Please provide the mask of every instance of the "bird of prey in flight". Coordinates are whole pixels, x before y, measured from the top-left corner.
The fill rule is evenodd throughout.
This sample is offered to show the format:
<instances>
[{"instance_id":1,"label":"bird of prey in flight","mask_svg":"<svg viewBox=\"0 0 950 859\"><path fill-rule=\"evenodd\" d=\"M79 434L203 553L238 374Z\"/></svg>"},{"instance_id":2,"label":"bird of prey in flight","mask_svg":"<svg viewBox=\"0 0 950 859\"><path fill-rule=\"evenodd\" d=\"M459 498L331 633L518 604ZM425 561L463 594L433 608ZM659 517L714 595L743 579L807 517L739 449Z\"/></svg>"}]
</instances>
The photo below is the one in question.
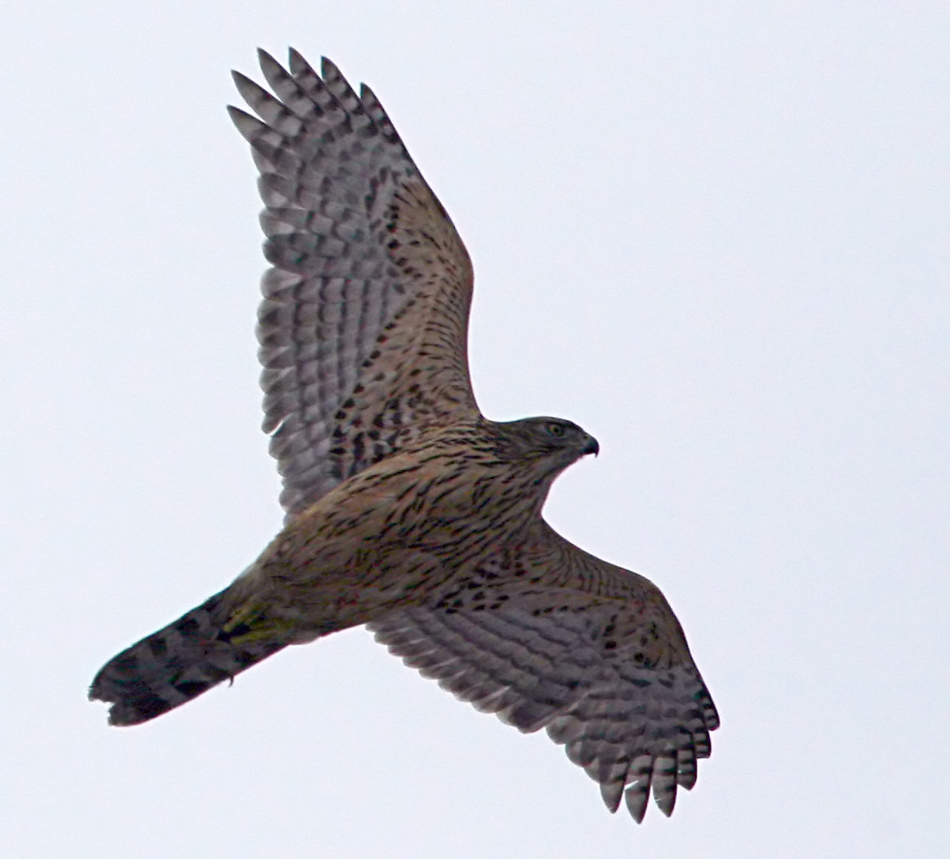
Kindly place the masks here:
<instances>
[{"instance_id":1,"label":"bird of prey in flight","mask_svg":"<svg viewBox=\"0 0 950 859\"><path fill-rule=\"evenodd\" d=\"M542 506L555 476L599 445L575 423L548 416L496 423L480 414L470 383L466 343L473 275L469 256L451 221L418 170L378 99L368 87L354 89L326 58L319 73L292 49L287 70L262 50L259 61L270 92L236 72L233 80L256 117L230 107L231 118L250 145L258 168L267 269L258 319L265 429L283 481L284 527L255 562L226 589L110 660L93 680L90 697L111 703L110 723L129 726L164 714L282 649L364 623L389 650L460 698L527 733L544 728L599 785L607 807L615 812L623 798L632 817L641 822L651 793L662 812L671 814L679 787L692 788L719 718L675 616L659 589L642 576L596 558L562 538L542 519Z\"/></svg>"}]
</instances>

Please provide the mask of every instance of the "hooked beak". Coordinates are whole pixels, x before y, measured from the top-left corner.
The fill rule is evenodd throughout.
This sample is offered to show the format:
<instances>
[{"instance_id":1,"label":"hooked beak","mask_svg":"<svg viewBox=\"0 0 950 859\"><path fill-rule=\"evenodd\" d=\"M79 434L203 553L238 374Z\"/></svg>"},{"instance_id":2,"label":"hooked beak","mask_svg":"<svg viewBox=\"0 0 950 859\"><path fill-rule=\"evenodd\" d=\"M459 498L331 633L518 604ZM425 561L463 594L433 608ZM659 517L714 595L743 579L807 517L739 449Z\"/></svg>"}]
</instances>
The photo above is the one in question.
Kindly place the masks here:
<instances>
[{"instance_id":1,"label":"hooked beak","mask_svg":"<svg viewBox=\"0 0 950 859\"><path fill-rule=\"evenodd\" d=\"M596 456L599 452L599 444L596 439L591 436L588 436L588 440L586 444L582 449L582 455L594 454Z\"/></svg>"}]
</instances>

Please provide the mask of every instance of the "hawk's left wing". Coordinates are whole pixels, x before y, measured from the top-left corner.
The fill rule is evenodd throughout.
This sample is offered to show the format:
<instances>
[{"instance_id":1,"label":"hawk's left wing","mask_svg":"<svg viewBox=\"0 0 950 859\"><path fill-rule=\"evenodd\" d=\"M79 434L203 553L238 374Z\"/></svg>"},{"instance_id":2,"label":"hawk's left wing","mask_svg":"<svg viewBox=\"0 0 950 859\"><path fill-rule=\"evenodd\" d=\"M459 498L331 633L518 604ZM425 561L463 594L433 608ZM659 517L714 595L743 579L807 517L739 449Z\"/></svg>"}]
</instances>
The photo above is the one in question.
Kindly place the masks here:
<instances>
[{"instance_id":1,"label":"hawk's left wing","mask_svg":"<svg viewBox=\"0 0 950 859\"><path fill-rule=\"evenodd\" d=\"M651 789L659 808L668 816L673 810L678 785L690 790L697 779L697 759L710 756L710 732L720 725L716 709L689 651L680 626L660 591L645 578L602 561L576 548L539 519L529 539L496 552L470 580L457 585L427 606L398 610L368 625L379 641L410 665L483 712L492 712L526 733L545 727L553 740L566 745L567 755L601 785L602 796L609 809L615 812L624 793L629 813L642 822Z\"/></svg>"},{"instance_id":2,"label":"hawk's left wing","mask_svg":"<svg viewBox=\"0 0 950 859\"><path fill-rule=\"evenodd\" d=\"M262 281L264 299L258 314L266 431L284 483L281 502L290 517L300 513L338 483L397 450L425 426L447 426L479 415L469 379L466 344L472 277L470 259L448 215L426 183L375 95L364 85L357 94L332 63L324 59L320 75L294 50L287 70L261 50L261 68L273 94L237 72L234 77L240 93L260 119L232 107L230 113L240 132L250 142L260 174L259 187L265 207L260 220L266 236L265 255L272 265Z\"/></svg>"}]
</instances>

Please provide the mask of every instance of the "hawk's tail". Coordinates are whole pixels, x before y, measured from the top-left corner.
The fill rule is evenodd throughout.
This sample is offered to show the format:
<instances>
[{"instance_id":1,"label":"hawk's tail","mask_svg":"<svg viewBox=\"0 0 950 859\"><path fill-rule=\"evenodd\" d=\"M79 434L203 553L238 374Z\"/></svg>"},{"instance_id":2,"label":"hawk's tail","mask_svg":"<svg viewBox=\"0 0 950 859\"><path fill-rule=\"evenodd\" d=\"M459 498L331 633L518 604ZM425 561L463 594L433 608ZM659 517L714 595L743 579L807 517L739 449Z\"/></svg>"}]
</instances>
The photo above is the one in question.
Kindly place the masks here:
<instances>
[{"instance_id":1,"label":"hawk's tail","mask_svg":"<svg viewBox=\"0 0 950 859\"><path fill-rule=\"evenodd\" d=\"M212 597L165 628L141 640L113 658L96 675L89 692L90 699L111 703L109 722L114 725L132 725L152 719L196 697L222 681L227 680L281 649L288 643L286 638L266 634L268 624L259 613L245 611L234 614L225 603L226 590Z\"/></svg>"}]
</instances>

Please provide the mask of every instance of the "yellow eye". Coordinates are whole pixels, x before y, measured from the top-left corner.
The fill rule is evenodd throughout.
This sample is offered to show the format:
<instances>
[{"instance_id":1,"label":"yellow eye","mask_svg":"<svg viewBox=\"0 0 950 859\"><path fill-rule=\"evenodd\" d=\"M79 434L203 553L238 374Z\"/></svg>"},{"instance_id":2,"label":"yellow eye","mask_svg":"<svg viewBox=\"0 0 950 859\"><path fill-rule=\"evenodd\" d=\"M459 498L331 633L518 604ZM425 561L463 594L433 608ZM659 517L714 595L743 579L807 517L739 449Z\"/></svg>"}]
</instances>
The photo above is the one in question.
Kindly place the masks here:
<instances>
[{"instance_id":1,"label":"yellow eye","mask_svg":"<svg viewBox=\"0 0 950 859\"><path fill-rule=\"evenodd\" d=\"M565 433L565 429L561 424L551 423L547 425L547 430L550 435L554 437L559 438L563 437Z\"/></svg>"}]
</instances>

